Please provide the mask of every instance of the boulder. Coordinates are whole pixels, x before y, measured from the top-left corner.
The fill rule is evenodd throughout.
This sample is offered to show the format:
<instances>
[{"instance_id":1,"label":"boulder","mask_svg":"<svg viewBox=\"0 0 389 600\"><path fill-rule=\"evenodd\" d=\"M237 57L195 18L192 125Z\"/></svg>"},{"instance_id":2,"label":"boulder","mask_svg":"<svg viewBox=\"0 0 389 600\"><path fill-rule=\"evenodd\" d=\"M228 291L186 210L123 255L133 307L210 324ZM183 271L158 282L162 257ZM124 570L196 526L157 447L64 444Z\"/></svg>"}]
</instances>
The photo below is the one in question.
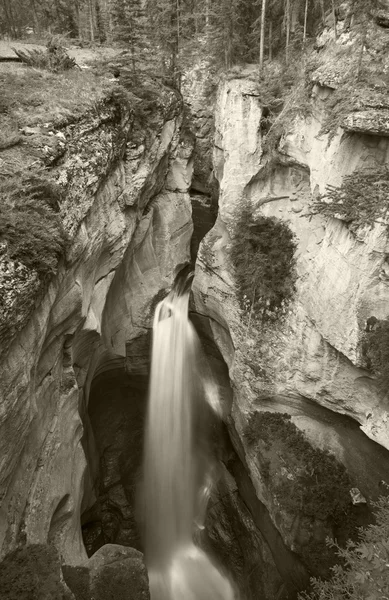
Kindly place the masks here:
<instances>
[{"instance_id":1,"label":"boulder","mask_svg":"<svg viewBox=\"0 0 389 600\"><path fill-rule=\"evenodd\" d=\"M90 592L93 600L149 600L148 577L142 553L132 548L111 544L107 544L98 550L90 559L88 564L89 572Z\"/></svg>"}]
</instances>

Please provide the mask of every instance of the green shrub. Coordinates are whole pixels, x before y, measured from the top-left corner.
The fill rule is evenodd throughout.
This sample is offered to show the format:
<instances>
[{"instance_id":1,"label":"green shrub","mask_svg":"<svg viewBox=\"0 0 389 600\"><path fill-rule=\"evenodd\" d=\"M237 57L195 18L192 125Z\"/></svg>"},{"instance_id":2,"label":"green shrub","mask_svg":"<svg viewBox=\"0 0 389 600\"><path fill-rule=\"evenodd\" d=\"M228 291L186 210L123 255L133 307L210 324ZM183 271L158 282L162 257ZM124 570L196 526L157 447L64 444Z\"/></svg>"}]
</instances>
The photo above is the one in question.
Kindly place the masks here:
<instances>
[{"instance_id":1,"label":"green shrub","mask_svg":"<svg viewBox=\"0 0 389 600\"><path fill-rule=\"evenodd\" d=\"M294 256L296 245L293 234L287 224L273 217L260 216L255 219L246 205L238 217L233 235L230 256L233 265L238 297L242 310L262 319L270 319L276 317L294 294L296 277Z\"/></svg>"},{"instance_id":2,"label":"green shrub","mask_svg":"<svg viewBox=\"0 0 389 600\"><path fill-rule=\"evenodd\" d=\"M362 226L372 227L376 222L388 222L389 198L389 168L385 165L381 165L358 170L345 176L340 187L327 186L325 194L320 196L313 206L313 213L341 219L352 225L352 229Z\"/></svg>"},{"instance_id":3,"label":"green shrub","mask_svg":"<svg viewBox=\"0 0 389 600\"><path fill-rule=\"evenodd\" d=\"M0 184L0 238L8 243L8 250L11 258L22 263L28 268L36 270L41 277L55 272L59 257L64 250L66 238L58 212L59 192L57 186L42 174L28 175L22 178L10 178Z\"/></svg>"},{"instance_id":4,"label":"green shrub","mask_svg":"<svg viewBox=\"0 0 389 600\"><path fill-rule=\"evenodd\" d=\"M359 541L355 543L350 541L345 549L340 548L337 544L331 542L329 545L337 550L338 557L342 560L345 566L337 565L332 568L333 576L327 581L312 579L313 592L299 594L299 600L389 600L389 496L381 497L374 505L376 509L376 523L360 530Z\"/></svg>"},{"instance_id":5,"label":"green shrub","mask_svg":"<svg viewBox=\"0 0 389 600\"><path fill-rule=\"evenodd\" d=\"M269 449L277 438L286 446L288 458L304 464L304 473L294 481L287 480L285 492L288 499L288 506L295 504L297 508L303 507L303 513L311 517L318 516L323 519L329 519L336 524L344 519L351 502L349 492L352 485L345 468L332 454L313 447L303 434L291 421L290 415L286 413L260 412L253 415L249 426Z\"/></svg>"},{"instance_id":6,"label":"green shrub","mask_svg":"<svg viewBox=\"0 0 389 600\"><path fill-rule=\"evenodd\" d=\"M324 521L337 535L341 535L346 539L354 534L356 527L349 491L353 486L344 466L330 453L313 447L304 434L291 421L290 415L265 411L254 413L251 417L244 435L250 445L258 445L260 472L269 487L270 492L276 499L278 504L291 515L303 515L310 519ZM334 552L326 547L323 541L312 539L300 549L300 553L304 561L316 574L324 575L334 563ZM290 477L276 475L279 471L278 459L273 456L281 456L281 460L287 467Z\"/></svg>"}]
</instances>

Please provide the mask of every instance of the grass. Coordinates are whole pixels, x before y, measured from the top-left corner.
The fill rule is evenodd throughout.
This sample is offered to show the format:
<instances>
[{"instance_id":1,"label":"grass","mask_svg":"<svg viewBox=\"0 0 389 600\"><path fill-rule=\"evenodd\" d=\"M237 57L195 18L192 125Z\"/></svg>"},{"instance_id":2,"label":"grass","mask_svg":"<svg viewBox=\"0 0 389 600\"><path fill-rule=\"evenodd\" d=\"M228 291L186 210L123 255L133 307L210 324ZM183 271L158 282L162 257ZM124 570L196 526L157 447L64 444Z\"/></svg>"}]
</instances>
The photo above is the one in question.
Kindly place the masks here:
<instances>
[{"instance_id":1,"label":"grass","mask_svg":"<svg viewBox=\"0 0 389 600\"><path fill-rule=\"evenodd\" d=\"M66 238L63 229L61 220L58 214L60 197L58 187L42 172L38 172L33 175L17 176L11 177L0 183L0 238L7 243L10 258L24 264L28 268L36 271L41 278L55 272L59 257L65 248Z\"/></svg>"},{"instance_id":2,"label":"grass","mask_svg":"<svg viewBox=\"0 0 389 600\"><path fill-rule=\"evenodd\" d=\"M109 88L108 76L97 76L92 72L75 69L58 74L25 66L13 65L11 69L0 69L0 87L2 94L0 101L0 119L8 124L12 123L17 127L33 126L51 123L58 126L75 120L92 108L106 95Z\"/></svg>"}]
</instances>

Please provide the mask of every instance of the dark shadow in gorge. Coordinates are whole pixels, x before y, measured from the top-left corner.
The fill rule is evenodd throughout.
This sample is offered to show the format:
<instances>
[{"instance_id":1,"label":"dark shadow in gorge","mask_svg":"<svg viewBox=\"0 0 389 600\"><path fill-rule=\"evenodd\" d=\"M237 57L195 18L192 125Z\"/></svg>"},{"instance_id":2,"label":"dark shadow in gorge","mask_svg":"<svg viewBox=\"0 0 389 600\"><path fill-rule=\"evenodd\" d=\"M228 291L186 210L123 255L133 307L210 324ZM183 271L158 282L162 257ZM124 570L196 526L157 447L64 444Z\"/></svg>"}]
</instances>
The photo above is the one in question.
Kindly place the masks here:
<instances>
[{"instance_id":1,"label":"dark shadow in gorge","mask_svg":"<svg viewBox=\"0 0 389 600\"><path fill-rule=\"evenodd\" d=\"M90 424L95 440L99 464L98 474L94 482L94 487L97 500L93 506L82 515L82 523L84 542L89 555L93 554L98 548L107 543L114 543L142 549L135 511L137 487L140 476L143 446L143 438L148 378L144 375L128 375L123 368L110 370L99 374L92 382L88 409Z\"/></svg>"},{"instance_id":2,"label":"dark shadow in gorge","mask_svg":"<svg viewBox=\"0 0 389 600\"><path fill-rule=\"evenodd\" d=\"M282 537L273 523L267 509L258 499L245 466L234 449L226 424L221 422L213 442L214 453L219 461L215 483L208 506L205 530L198 532L198 542L233 579L241 597L245 600L274 600L291 600L297 597L297 592L309 584L309 576L299 557L285 546ZM206 357L206 361L217 383L224 414L227 421L232 406L232 391L229 378L228 368L214 340L209 319L193 311L190 316L200 337Z\"/></svg>"},{"instance_id":3,"label":"dark shadow in gorge","mask_svg":"<svg viewBox=\"0 0 389 600\"><path fill-rule=\"evenodd\" d=\"M149 350L149 338L144 336L143 344L139 341L129 353L126 364L110 363L100 365L91 385L88 409L88 417L97 457L88 457L88 462L97 461L98 467L94 480L96 502L83 514L82 522L85 545L90 556L105 543L115 543L142 549L139 528L136 517L136 496L141 470L148 376L148 366L142 359L133 373L127 372L140 356L145 358ZM294 598L296 589L293 579L299 571L298 561L288 559L290 552L285 548L280 535L272 523L266 508L257 500L254 489L244 468L232 446L226 427L221 423L212 428L212 453L218 460L217 479L208 508L205 530L196 533L198 541L232 577L245 600L257 600L259 591L263 600ZM190 315L200 335L208 367L216 381L226 417L230 413L232 397L227 367L213 339L208 320L195 314ZM281 568L276 558L280 556Z\"/></svg>"}]
</instances>

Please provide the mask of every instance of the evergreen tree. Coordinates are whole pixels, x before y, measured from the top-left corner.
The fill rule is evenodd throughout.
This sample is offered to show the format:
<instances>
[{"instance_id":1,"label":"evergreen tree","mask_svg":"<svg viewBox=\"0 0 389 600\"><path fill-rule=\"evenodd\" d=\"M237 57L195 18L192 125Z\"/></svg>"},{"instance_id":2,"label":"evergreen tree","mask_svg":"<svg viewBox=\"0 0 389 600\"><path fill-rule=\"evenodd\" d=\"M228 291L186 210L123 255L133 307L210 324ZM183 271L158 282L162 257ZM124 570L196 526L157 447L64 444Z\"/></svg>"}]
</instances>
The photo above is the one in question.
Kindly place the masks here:
<instances>
[{"instance_id":1,"label":"evergreen tree","mask_svg":"<svg viewBox=\"0 0 389 600\"><path fill-rule=\"evenodd\" d=\"M164 73L172 78L174 83L179 87L180 73L178 62L178 58L181 35L181 0L149 0L146 7L148 20L153 35L154 45L154 51L160 55L161 59L161 66Z\"/></svg>"},{"instance_id":2,"label":"evergreen tree","mask_svg":"<svg viewBox=\"0 0 389 600\"><path fill-rule=\"evenodd\" d=\"M146 65L148 53L148 25L146 12L143 6L142 0L115 0L112 6L111 19L112 19L114 39L123 43L129 50L133 75L137 74L140 68Z\"/></svg>"}]
</instances>

